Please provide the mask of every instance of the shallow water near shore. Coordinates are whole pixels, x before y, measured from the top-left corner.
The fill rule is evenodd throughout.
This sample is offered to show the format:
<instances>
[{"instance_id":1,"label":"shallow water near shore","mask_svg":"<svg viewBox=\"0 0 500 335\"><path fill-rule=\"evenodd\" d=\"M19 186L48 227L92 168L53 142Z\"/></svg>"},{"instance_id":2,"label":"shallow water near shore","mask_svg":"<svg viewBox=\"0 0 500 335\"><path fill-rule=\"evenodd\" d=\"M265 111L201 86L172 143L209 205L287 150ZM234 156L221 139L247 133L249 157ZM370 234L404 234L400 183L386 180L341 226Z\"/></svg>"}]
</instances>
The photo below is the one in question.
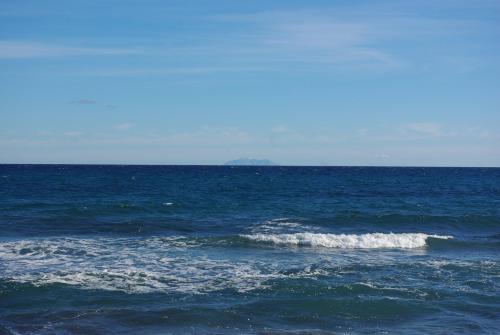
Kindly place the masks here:
<instances>
[{"instance_id":1,"label":"shallow water near shore","mask_svg":"<svg viewBox=\"0 0 500 335\"><path fill-rule=\"evenodd\" d=\"M276 334L280 333L307 334L498 334L500 330L500 169L490 168L266 167L185 166L0 165L0 334Z\"/></svg>"}]
</instances>

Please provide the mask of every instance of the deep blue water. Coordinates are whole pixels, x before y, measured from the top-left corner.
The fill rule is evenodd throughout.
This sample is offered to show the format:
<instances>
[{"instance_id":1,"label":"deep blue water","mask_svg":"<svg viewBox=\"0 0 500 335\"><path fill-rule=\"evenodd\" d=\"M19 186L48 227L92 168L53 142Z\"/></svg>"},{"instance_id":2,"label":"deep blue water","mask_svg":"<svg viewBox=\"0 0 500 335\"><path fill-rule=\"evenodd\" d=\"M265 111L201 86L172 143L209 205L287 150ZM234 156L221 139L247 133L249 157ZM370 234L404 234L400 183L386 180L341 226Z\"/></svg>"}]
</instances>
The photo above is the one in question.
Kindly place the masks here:
<instances>
[{"instance_id":1,"label":"deep blue water","mask_svg":"<svg viewBox=\"0 0 500 335\"><path fill-rule=\"evenodd\" d=\"M274 167L153 166L0 165L0 334L279 334L289 332L296 334L500 334L500 169L486 168Z\"/></svg>"}]
</instances>

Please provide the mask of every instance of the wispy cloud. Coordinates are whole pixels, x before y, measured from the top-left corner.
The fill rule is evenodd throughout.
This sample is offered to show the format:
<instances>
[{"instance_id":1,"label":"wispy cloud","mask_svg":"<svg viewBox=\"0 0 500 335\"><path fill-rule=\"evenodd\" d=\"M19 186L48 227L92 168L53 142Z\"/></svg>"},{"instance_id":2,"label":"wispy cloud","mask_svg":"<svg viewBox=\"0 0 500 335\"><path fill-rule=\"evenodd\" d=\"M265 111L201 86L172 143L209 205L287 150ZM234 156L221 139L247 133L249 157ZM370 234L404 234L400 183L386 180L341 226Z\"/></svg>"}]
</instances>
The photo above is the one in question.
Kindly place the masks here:
<instances>
[{"instance_id":1,"label":"wispy cloud","mask_svg":"<svg viewBox=\"0 0 500 335\"><path fill-rule=\"evenodd\" d=\"M241 145L258 143L259 139L256 135L235 127L209 127L205 126L198 130L190 132L186 132L174 133L170 135L159 137L160 142L167 143L173 145L200 145L207 146L216 145L214 146L223 145Z\"/></svg>"},{"instance_id":2,"label":"wispy cloud","mask_svg":"<svg viewBox=\"0 0 500 335\"><path fill-rule=\"evenodd\" d=\"M287 128L284 133L274 133L271 128L249 130L233 127L208 126L184 131L165 131L161 133L115 132L97 133L77 131L38 133L36 137L23 136L15 137L0 135L0 148L5 152L9 151L12 157L22 157L28 161L46 149L65 153L64 159L76 153L74 157L82 162L95 161L99 155L99 162L115 161L127 157L127 162L136 162L139 157L150 162L165 163L171 162L200 163L219 163L242 156L256 156L269 158L281 163L333 164L380 165L394 164L403 165L487 165L498 166L498 132L478 127L443 127L438 131L442 134L437 141L434 135L424 135L420 133L437 133L432 122L419 122L417 126L412 123L406 123L407 133L398 132L397 124L390 129L369 129L370 137L359 136L354 128L337 132L302 132ZM109 149L120 154L109 156ZM25 152L31 152L30 156L25 156Z\"/></svg>"},{"instance_id":3,"label":"wispy cloud","mask_svg":"<svg viewBox=\"0 0 500 335\"><path fill-rule=\"evenodd\" d=\"M370 146L374 143L388 145L394 144L401 145L407 145L414 142L419 143L436 143L437 136L442 140L450 139L452 144L461 141L469 142L486 141L498 141L500 133L479 127L445 127L437 123L429 122L409 123L391 126L387 128L371 129L361 129L361 136L358 129L347 129L327 132L311 131L300 131L279 125L266 130L248 130L237 127L217 126L206 126L195 129L183 131L167 131L160 133L126 132L136 126L130 122L123 122L112 127L119 132L97 133L78 131L69 131L61 133L42 131L36 133L39 137L55 140L65 137L78 137L85 135L82 139L90 145L122 145L126 144L135 145L170 146L190 146L194 147L229 146L237 147L248 146L260 147L303 146L334 146L357 145ZM378 158L383 158L384 152L378 152ZM364 136L368 131L371 136Z\"/></svg>"},{"instance_id":4,"label":"wispy cloud","mask_svg":"<svg viewBox=\"0 0 500 335\"><path fill-rule=\"evenodd\" d=\"M375 153L374 158L381 160L387 160L391 158L391 156L387 154L381 153L383 154L376 154Z\"/></svg>"},{"instance_id":5,"label":"wispy cloud","mask_svg":"<svg viewBox=\"0 0 500 335\"><path fill-rule=\"evenodd\" d=\"M276 134L283 133L284 133L288 131L288 128L286 126L282 125L277 125L272 128L271 127L271 132L274 133L278 133Z\"/></svg>"},{"instance_id":6,"label":"wispy cloud","mask_svg":"<svg viewBox=\"0 0 500 335\"><path fill-rule=\"evenodd\" d=\"M68 132L64 132L63 135L67 137L78 137L83 135L83 132L77 131L66 131Z\"/></svg>"},{"instance_id":7,"label":"wispy cloud","mask_svg":"<svg viewBox=\"0 0 500 335\"><path fill-rule=\"evenodd\" d=\"M94 100L90 99L78 99L80 100L75 100L70 102L70 104L83 105L87 105L94 104L98 103Z\"/></svg>"},{"instance_id":8,"label":"wispy cloud","mask_svg":"<svg viewBox=\"0 0 500 335\"><path fill-rule=\"evenodd\" d=\"M136 38L133 43L141 48L123 47L116 39L106 40L116 43L100 44L77 45L70 43L54 44L36 41L0 40L0 58L36 58L82 56L129 55L145 55L156 62L122 63L118 66L107 65L97 69L80 70L79 74L87 76L133 77L138 76L200 76L234 72L245 73L300 70L306 67L325 71L333 69L350 70L354 69L369 70L397 70L413 66L423 69L425 63L459 64L452 67L457 71L470 71L479 68L482 64L466 45L456 48L452 53L445 47L447 38L455 39L459 36L466 44L473 40L472 36L479 31L491 31L489 22L443 18L438 15L432 17L424 16L411 6L356 5L304 10L281 10L243 14L199 16L200 29L204 29L205 25L216 26L221 29L212 29L188 36L182 35L176 36L168 35L168 45L164 37ZM428 58L429 52L418 52L427 48L432 48L432 59ZM411 45L419 45L417 52L407 52L416 49ZM432 43L438 39L444 43ZM141 64L155 64L146 67Z\"/></svg>"},{"instance_id":9,"label":"wispy cloud","mask_svg":"<svg viewBox=\"0 0 500 335\"><path fill-rule=\"evenodd\" d=\"M211 66L200 66L196 65L188 66L155 67L119 68L104 68L96 70L82 72L76 74L83 76L112 77L123 77L152 76L175 77L198 76L203 76L218 75L222 73L245 73L266 72L271 71L274 69L262 65L256 66L250 66L234 64L222 66L217 65ZM171 52L180 58L185 57L181 51L178 50Z\"/></svg>"},{"instance_id":10,"label":"wispy cloud","mask_svg":"<svg viewBox=\"0 0 500 335\"><path fill-rule=\"evenodd\" d=\"M121 131L126 131L134 127L136 125L133 123L121 123L114 126L114 129Z\"/></svg>"},{"instance_id":11,"label":"wispy cloud","mask_svg":"<svg viewBox=\"0 0 500 335\"><path fill-rule=\"evenodd\" d=\"M411 133L419 135L438 136L443 134L441 125L437 123L429 122L422 122L418 123L408 123L403 125L399 128L400 132L407 134L407 133Z\"/></svg>"},{"instance_id":12,"label":"wispy cloud","mask_svg":"<svg viewBox=\"0 0 500 335\"><path fill-rule=\"evenodd\" d=\"M333 64L351 62L371 62L393 66L397 62L392 56L376 45L377 40L383 32L375 26L374 22L361 18L345 18L331 11L299 11L278 11L239 15L229 15L217 16L212 19L226 23L245 26L239 32L227 34L224 44L218 43L217 50L224 50L225 53L236 54L241 58L249 61L282 62L296 62L304 64Z\"/></svg>"},{"instance_id":13,"label":"wispy cloud","mask_svg":"<svg viewBox=\"0 0 500 335\"><path fill-rule=\"evenodd\" d=\"M214 20L231 23L241 29L235 33L226 33L225 44L219 45L218 49L230 54L234 53L245 59L264 59L269 62L295 62L305 64L372 66L390 68L406 66L410 58L413 63L419 60L409 54L404 54L390 47L396 43L417 43L422 47L427 47L429 42L438 38L443 41L449 37L467 35L471 36L481 30L487 30L487 23L439 17L424 17L416 12L396 6L390 9L383 6L362 5L358 6L332 9L327 7L319 10L270 11L259 13L215 16ZM440 45L433 45L434 50Z\"/></svg>"},{"instance_id":14,"label":"wispy cloud","mask_svg":"<svg viewBox=\"0 0 500 335\"><path fill-rule=\"evenodd\" d=\"M72 56L90 56L121 55L139 53L139 51L134 49L126 48L91 47L68 45L63 45L26 41L4 41L0 41L0 58L8 59L37 58L59 57Z\"/></svg>"}]
</instances>

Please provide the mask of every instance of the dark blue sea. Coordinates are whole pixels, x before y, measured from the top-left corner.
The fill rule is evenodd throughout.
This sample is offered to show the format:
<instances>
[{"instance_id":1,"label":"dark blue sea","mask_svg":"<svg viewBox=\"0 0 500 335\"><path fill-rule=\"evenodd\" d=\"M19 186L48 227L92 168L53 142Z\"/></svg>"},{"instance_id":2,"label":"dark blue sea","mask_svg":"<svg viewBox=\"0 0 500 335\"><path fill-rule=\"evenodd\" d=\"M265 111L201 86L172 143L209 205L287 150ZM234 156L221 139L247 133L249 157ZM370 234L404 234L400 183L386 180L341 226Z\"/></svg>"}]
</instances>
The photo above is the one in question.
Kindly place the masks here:
<instances>
[{"instance_id":1,"label":"dark blue sea","mask_svg":"<svg viewBox=\"0 0 500 335\"><path fill-rule=\"evenodd\" d=\"M57 165L0 165L0 334L409 334L500 334L500 168L298 167Z\"/></svg>"}]
</instances>

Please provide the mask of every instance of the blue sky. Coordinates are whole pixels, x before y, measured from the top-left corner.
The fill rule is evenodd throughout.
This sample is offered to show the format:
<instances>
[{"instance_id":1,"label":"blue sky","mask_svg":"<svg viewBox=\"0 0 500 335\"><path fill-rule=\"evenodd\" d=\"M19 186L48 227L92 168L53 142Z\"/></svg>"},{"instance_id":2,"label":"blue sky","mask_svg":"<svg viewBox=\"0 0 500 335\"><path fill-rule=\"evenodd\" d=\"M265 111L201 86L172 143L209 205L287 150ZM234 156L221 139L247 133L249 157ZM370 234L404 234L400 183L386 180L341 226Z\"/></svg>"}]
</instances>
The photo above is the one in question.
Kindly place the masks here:
<instances>
[{"instance_id":1,"label":"blue sky","mask_svg":"<svg viewBox=\"0 0 500 335\"><path fill-rule=\"evenodd\" d=\"M0 1L0 163L120 163L143 164L218 164L241 157L266 158L282 164L303 165L500 166L500 1L226 1Z\"/></svg>"}]
</instances>

